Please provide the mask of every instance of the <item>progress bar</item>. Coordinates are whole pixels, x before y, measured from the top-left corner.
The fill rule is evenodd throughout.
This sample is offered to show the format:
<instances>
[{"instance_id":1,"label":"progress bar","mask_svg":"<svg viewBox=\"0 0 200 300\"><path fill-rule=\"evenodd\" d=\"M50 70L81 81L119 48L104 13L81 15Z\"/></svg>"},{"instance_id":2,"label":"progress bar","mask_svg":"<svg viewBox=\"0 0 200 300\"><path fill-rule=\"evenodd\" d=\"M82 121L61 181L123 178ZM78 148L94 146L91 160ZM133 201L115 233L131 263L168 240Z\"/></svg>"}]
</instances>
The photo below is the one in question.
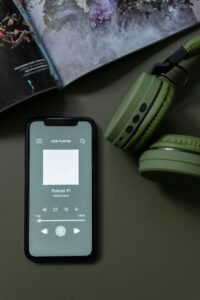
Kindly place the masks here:
<instances>
[{"instance_id":1,"label":"progress bar","mask_svg":"<svg viewBox=\"0 0 200 300\"><path fill-rule=\"evenodd\" d=\"M37 221L38 223L51 222L83 222L87 220L83 219L62 219L64 220L60 219L57 220L53 219L49 219L51 220L45 219L38 219Z\"/></svg>"}]
</instances>

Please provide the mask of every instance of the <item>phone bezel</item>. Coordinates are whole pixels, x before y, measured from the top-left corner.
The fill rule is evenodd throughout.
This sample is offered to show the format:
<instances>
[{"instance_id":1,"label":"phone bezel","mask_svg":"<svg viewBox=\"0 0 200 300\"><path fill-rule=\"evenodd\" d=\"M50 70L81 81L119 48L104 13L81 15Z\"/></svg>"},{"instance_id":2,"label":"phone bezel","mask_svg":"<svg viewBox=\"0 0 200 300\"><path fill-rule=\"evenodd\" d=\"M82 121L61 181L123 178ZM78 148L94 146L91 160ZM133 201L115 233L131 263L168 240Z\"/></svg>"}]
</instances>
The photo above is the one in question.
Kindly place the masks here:
<instances>
[{"instance_id":1,"label":"phone bezel","mask_svg":"<svg viewBox=\"0 0 200 300\"><path fill-rule=\"evenodd\" d=\"M25 203L24 207L25 209L24 213L25 217L24 222L24 251L26 256L31 260L36 262L61 261L71 261L75 262L92 260L97 258L98 241L97 234L97 220L98 222L97 213L97 147L96 142L97 128L95 122L91 118L85 117L40 117L29 120L26 125L25 140L25 199ZM86 256L34 256L30 254L29 247L29 195L30 173L30 127L33 122L37 122L40 121L44 121L42 122L51 121L53 125L46 125L49 126L71 126L69 123L74 124L74 122L84 121L90 123L92 130L92 193L92 250L90 254ZM77 125L72 125L73 126Z\"/></svg>"}]
</instances>

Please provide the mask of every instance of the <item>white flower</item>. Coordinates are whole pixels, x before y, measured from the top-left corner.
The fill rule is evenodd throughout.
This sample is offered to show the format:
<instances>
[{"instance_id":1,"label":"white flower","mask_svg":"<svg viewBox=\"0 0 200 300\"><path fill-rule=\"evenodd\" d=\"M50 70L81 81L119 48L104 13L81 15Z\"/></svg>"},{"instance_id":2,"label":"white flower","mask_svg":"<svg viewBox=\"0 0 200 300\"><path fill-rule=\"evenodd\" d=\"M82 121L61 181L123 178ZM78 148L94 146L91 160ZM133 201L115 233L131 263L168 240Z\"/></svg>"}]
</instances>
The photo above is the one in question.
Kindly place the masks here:
<instances>
[{"instance_id":1,"label":"white flower","mask_svg":"<svg viewBox=\"0 0 200 300\"><path fill-rule=\"evenodd\" d=\"M75 0L75 1L79 7L83 9L85 13L89 12L89 6L87 4L87 0Z\"/></svg>"}]
</instances>

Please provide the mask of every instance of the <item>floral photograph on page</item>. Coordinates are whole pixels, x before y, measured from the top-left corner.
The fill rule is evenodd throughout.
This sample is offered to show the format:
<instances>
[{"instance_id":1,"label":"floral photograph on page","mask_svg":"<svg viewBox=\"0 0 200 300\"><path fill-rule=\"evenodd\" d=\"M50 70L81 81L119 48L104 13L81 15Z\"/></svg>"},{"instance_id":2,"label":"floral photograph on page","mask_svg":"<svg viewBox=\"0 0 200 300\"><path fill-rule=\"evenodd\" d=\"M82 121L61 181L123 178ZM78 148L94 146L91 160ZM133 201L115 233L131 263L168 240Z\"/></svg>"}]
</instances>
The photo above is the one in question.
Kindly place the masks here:
<instances>
[{"instance_id":1,"label":"floral photograph on page","mask_svg":"<svg viewBox=\"0 0 200 300\"><path fill-rule=\"evenodd\" d=\"M0 76L0 112L11 107L16 104L23 101L23 100L43 91L55 88L57 83L50 69L47 61L36 41L36 36L25 19L12 0L0 0L0 57L1 61Z\"/></svg>"},{"instance_id":2,"label":"floral photograph on page","mask_svg":"<svg viewBox=\"0 0 200 300\"><path fill-rule=\"evenodd\" d=\"M199 23L200 17L200 0L194 0L112 0L15 0L25 7L42 41L62 80L64 86L84 74L118 58L156 42L173 34Z\"/></svg>"}]
</instances>

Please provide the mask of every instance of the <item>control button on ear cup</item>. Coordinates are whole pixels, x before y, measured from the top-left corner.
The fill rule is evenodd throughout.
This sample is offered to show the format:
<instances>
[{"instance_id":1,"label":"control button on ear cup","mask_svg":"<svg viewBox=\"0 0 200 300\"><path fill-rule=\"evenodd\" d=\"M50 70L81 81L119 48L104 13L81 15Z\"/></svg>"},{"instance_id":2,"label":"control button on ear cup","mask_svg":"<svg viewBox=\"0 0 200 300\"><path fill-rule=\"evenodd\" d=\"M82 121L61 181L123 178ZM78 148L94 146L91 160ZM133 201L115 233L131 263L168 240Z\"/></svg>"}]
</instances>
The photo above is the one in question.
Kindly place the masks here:
<instances>
[{"instance_id":1,"label":"control button on ear cup","mask_svg":"<svg viewBox=\"0 0 200 300\"><path fill-rule=\"evenodd\" d=\"M170 83L166 81L164 81L161 89L158 95L156 100L135 134L132 137L127 145L125 145L124 149L131 149L131 151L135 153L136 152L141 151L142 148L146 145L153 135L156 129L160 123L167 112L172 102L174 94L174 90Z\"/></svg>"},{"instance_id":2,"label":"control button on ear cup","mask_svg":"<svg viewBox=\"0 0 200 300\"><path fill-rule=\"evenodd\" d=\"M131 133L133 129L133 127L131 125L127 127L126 130L127 133Z\"/></svg>"},{"instance_id":3,"label":"control button on ear cup","mask_svg":"<svg viewBox=\"0 0 200 300\"><path fill-rule=\"evenodd\" d=\"M146 111L147 107L146 103L143 103L140 107L140 112L142 112Z\"/></svg>"},{"instance_id":4,"label":"control button on ear cup","mask_svg":"<svg viewBox=\"0 0 200 300\"><path fill-rule=\"evenodd\" d=\"M200 155L182 151L183 150L169 150L166 148L161 149L150 149L146 151L140 156L139 163L139 171L141 175L147 178L158 182L163 184L179 186L184 187L189 187L200 188Z\"/></svg>"},{"instance_id":5,"label":"control button on ear cup","mask_svg":"<svg viewBox=\"0 0 200 300\"><path fill-rule=\"evenodd\" d=\"M133 120L133 123L138 123L140 119L140 115L138 114L139 115L135 115L132 120Z\"/></svg>"},{"instance_id":6,"label":"control button on ear cup","mask_svg":"<svg viewBox=\"0 0 200 300\"><path fill-rule=\"evenodd\" d=\"M110 123L105 133L106 138L116 145L122 147L127 141L142 121L154 102L162 86L162 80L155 76L151 75L147 73L142 73L140 76L131 88L127 95L122 102L116 113ZM132 127L132 130L129 129Z\"/></svg>"},{"instance_id":7,"label":"control button on ear cup","mask_svg":"<svg viewBox=\"0 0 200 300\"><path fill-rule=\"evenodd\" d=\"M200 138L192 136L182 135L173 134L169 134L163 136L155 143L150 146L151 149L165 148L174 149L179 149L185 151L192 152L198 154L200 154Z\"/></svg>"}]
</instances>

